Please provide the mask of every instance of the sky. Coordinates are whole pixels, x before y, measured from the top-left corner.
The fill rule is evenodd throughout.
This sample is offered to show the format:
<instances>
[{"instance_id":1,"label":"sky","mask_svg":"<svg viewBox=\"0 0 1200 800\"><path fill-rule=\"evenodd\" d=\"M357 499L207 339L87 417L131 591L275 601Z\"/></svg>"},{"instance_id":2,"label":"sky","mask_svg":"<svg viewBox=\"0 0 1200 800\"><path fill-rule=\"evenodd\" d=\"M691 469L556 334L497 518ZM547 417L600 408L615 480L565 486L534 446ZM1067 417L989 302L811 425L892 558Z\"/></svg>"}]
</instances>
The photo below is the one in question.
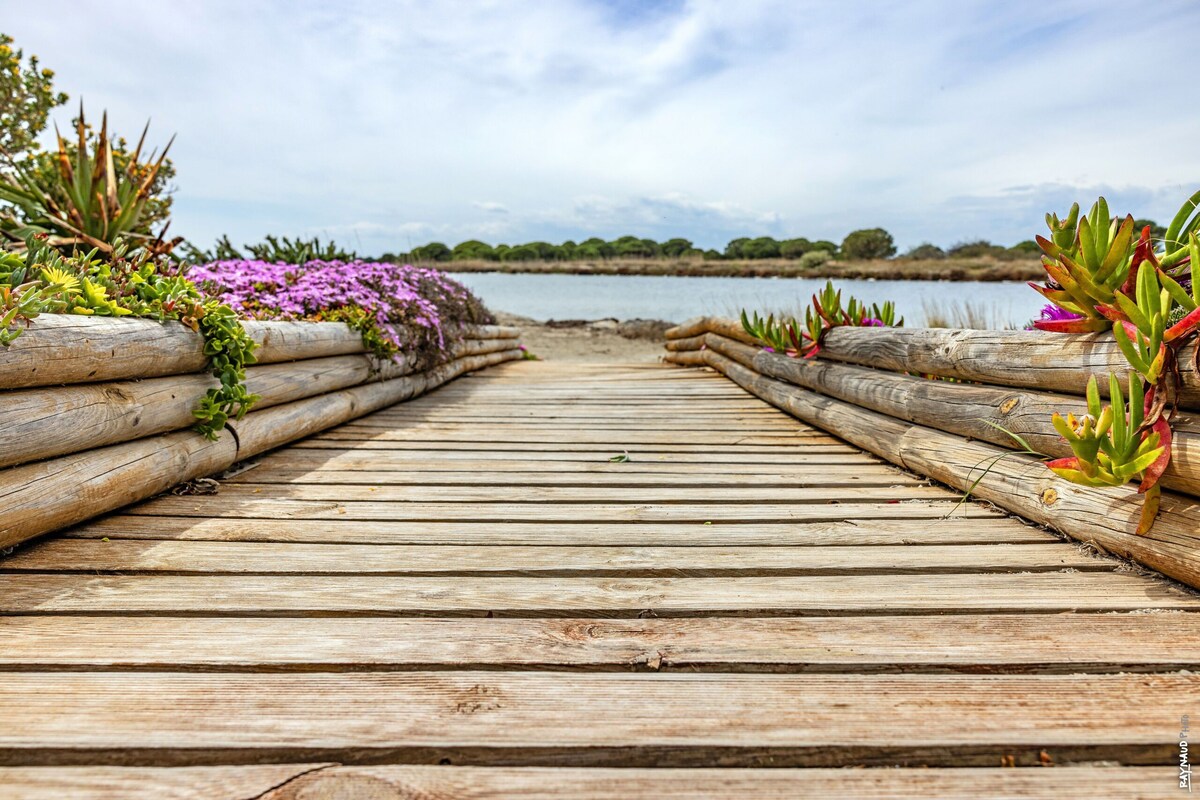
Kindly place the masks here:
<instances>
[{"instance_id":1,"label":"sky","mask_svg":"<svg viewBox=\"0 0 1200 800\"><path fill-rule=\"evenodd\" d=\"M1200 23L1200 4L1191 0L1122 1L786 0L488 0L449 2L241 2L0 0L0 28L56 72L56 86L72 97L54 118L67 127L81 98L92 117L107 109L111 128L134 138L149 117L153 144L177 135L171 154L177 169L173 231L205 247L223 233L238 244L276 235L331 237L363 254L402 252L431 240L509 242L637 235L661 240L677 236L717 249L738 235L840 239L852 229L883 226L903 249L927 241L944 246L981 238L1009 245L1043 231L1045 213L1105 195L1115 210L1165 222L1200 183L1200 113L1191 66Z\"/></svg>"}]
</instances>

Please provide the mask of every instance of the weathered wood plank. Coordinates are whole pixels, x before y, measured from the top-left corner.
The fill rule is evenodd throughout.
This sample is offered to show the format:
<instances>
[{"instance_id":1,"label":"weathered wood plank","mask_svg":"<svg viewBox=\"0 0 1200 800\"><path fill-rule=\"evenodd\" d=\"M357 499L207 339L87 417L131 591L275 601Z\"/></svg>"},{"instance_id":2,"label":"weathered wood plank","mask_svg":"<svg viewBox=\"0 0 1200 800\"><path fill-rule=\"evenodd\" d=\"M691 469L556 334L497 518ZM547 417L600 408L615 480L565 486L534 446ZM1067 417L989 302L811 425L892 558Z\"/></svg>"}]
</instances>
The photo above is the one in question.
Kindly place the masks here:
<instances>
[{"instance_id":1,"label":"weathered wood plank","mask_svg":"<svg viewBox=\"0 0 1200 800\"><path fill-rule=\"evenodd\" d=\"M452 430L415 430L383 428L356 429L349 426L341 426L313 436L313 441L367 441L375 443L431 443L438 446L451 446L460 444L507 445L549 444L561 446L564 438L563 432L538 430L509 432L497 429L480 430L465 426ZM689 449L705 446L752 446L781 447L837 444L837 439L824 433L797 430L770 434L738 431L730 433L700 431L685 434ZM652 445L676 447L685 435L671 432L661 433L643 430L614 429L610 430L575 431L570 437L571 445L620 445L641 446Z\"/></svg>"},{"instance_id":2,"label":"weathered wood plank","mask_svg":"<svg viewBox=\"0 0 1200 800\"><path fill-rule=\"evenodd\" d=\"M750 471L732 475L726 470L709 472L660 469L619 469L624 464L609 464L613 469L570 469L505 471L482 468L472 471L411 471L393 470L283 469L260 466L237 474L224 482L239 484L334 484L426 486L456 486L469 487L507 484L515 492L526 486L555 487L746 487L747 482L759 487L782 487L879 485L917 484L923 480L886 466L869 464L828 464L803 470Z\"/></svg>"},{"instance_id":3,"label":"weathered wood plank","mask_svg":"<svg viewBox=\"0 0 1200 800\"><path fill-rule=\"evenodd\" d=\"M735 455L749 456L762 455L784 458L793 453L850 453L858 451L830 437L829 442L811 439L797 439L777 444L703 445L673 442L653 443L638 443L617 439L603 440L607 437L596 437L600 440L593 443L568 442L572 453L585 452L615 454L627 449L631 454L643 450L658 453L702 454L706 456ZM329 439L313 436L303 441L303 447L310 449L376 451L395 451L416 450L440 454L458 451L476 454L491 452L518 454L523 458L530 453L562 453L562 443L555 444L554 440L542 442L449 441L432 438L420 441L357 439ZM747 458L729 459L735 463L742 463Z\"/></svg>"},{"instance_id":4,"label":"weathered wood plank","mask_svg":"<svg viewBox=\"0 0 1200 800\"><path fill-rule=\"evenodd\" d=\"M499 522L397 522L393 521L254 519L121 515L107 517L64 531L63 537L331 543L504 545L611 546L762 546L899 545L1037 543L1058 541L1052 533L1032 528L980 507L963 507L953 518L897 519L896 515L872 520L842 518L829 522L813 522L728 524L662 523L630 525L626 523L546 522L511 523Z\"/></svg>"},{"instance_id":5,"label":"weathered wood plank","mask_svg":"<svg viewBox=\"0 0 1200 800\"><path fill-rule=\"evenodd\" d=\"M124 673L13 673L0 683L0 759L10 766L82 757L93 763L203 763L212 759L269 760L286 756L338 760L371 753L433 763L450 755L458 763L612 763L670 765L702 762L735 765L769 756L774 764L846 765L868 763L996 763L998 752L1035 765L1044 749L1060 762L1108 759L1133 763L1169 764L1178 746L1173 735L1181 717L1200 704L1200 677L1188 674L1065 676L889 676L434 672L279 675Z\"/></svg>"},{"instance_id":6,"label":"weathered wood plank","mask_svg":"<svg viewBox=\"0 0 1200 800\"><path fill-rule=\"evenodd\" d=\"M924 616L834 617L626 619L307 618L300 624L295 619L198 617L46 616L9 617L3 622L5 647L0 650L0 670L46 669L261 669L538 668L836 672L927 671L1062 673L1196 669L1200 658L1194 643L1200 634L1200 613L1148 614L1132 612L1108 614L980 614Z\"/></svg>"},{"instance_id":7,"label":"weathered wood plank","mask_svg":"<svg viewBox=\"0 0 1200 800\"><path fill-rule=\"evenodd\" d=\"M261 800L308 800L327 797L399 799L416 798L467 800L555 800L567 796L581 800L623 800L652 797L664 800L707 800L711 798L789 800L799 796L816 797L851 796L865 800L889 800L896 797L952 797L961 800L1073 800L1146 800L1160 796L1176 777L1171 767L1075 767L1057 770L981 768L946 769L690 768L456 767L421 765L346 766L298 764L208 767L0 767L0 785L11 787L23 800L150 800L204 798L211 800L243 800L263 794Z\"/></svg>"},{"instance_id":8,"label":"weathered wood plank","mask_svg":"<svg viewBox=\"0 0 1200 800\"><path fill-rule=\"evenodd\" d=\"M839 502L782 504L689 503L684 505L565 503L434 502L410 503L277 500L257 496L235 499L228 497L213 503L202 498L169 496L152 500L125 511L131 515L167 515L256 519L331 519L413 521L542 522L576 523L581 521L638 523L681 522L697 523L837 521L847 519L935 519L952 513L962 516L987 511L981 508L965 514L952 496L944 500L928 499L873 503Z\"/></svg>"},{"instance_id":9,"label":"weathered wood plank","mask_svg":"<svg viewBox=\"0 0 1200 800\"><path fill-rule=\"evenodd\" d=\"M844 499L849 502L933 500L958 500L942 487L893 480L886 475L879 481L864 480L856 484L846 481L839 487L760 487L756 485L729 487L556 487L493 485L457 486L410 486L382 484L368 486L353 484L268 484L240 483L226 485L221 492L222 504L233 510L240 504L258 499L423 504L464 503L498 503L527 504L550 503L615 504L619 503L642 504L747 503L784 505L792 503L826 504Z\"/></svg>"},{"instance_id":10,"label":"weathered wood plank","mask_svg":"<svg viewBox=\"0 0 1200 800\"><path fill-rule=\"evenodd\" d=\"M225 614L302 613L383 614L414 616L460 615L569 616L576 614L634 616L649 611L659 616L687 616L699 614L758 615L919 613L1113 611L1153 608L1200 609L1200 599L1167 582L1120 574L1088 572L703 578L509 577L476 577L468 581L453 577L238 575L193 575L83 576L72 574L11 573L0 576L0 612L15 614L79 613L100 614L143 613Z\"/></svg>"},{"instance_id":11,"label":"weathered wood plank","mask_svg":"<svg viewBox=\"0 0 1200 800\"><path fill-rule=\"evenodd\" d=\"M508 465L496 462L537 463L554 468L561 464L565 469L575 465L611 465L610 458L625 449L631 459L621 466L636 464L693 465L748 464L745 453L714 448L691 451L654 449L597 447L581 450L566 442L561 449L440 450L407 448L391 449L364 447L361 442L351 445L307 440L293 445L277 456L267 455L262 463L277 463L281 461L298 466L329 464L368 465L373 468L387 469L389 465L409 465L404 468L453 468L464 463L487 463L501 468ZM823 446L775 449L769 463L772 468L800 465L846 463L877 463L874 456L847 445Z\"/></svg>"},{"instance_id":12,"label":"weathered wood plank","mask_svg":"<svg viewBox=\"0 0 1200 800\"><path fill-rule=\"evenodd\" d=\"M157 767L107 767L99 766L77 767L0 767L0 786L6 797L24 800L197 800L259 800L278 787L290 794L293 800L299 800L295 792L327 791L310 783L305 787L292 781L310 772L332 765L312 764L280 764L247 766ZM342 783L337 774L329 773L331 778ZM286 795L274 794L274 800Z\"/></svg>"},{"instance_id":13,"label":"weathered wood plank","mask_svg":"<svg viewBox=\"0 0 1200 800\"><path fill-rule=\"evenodd\" d=\"M673 547L552 546L372 545L233 542L58 539L31 546L0 561L0 572L130 572L296 574L470 574L555 575L590 574L708 576L730 575L895 573L947 573L1078 570L1112 571L1122 562L1095 556L1067 543L973 546L942 546L810 547L679 546Z\"/></svg>"}]
</instances>

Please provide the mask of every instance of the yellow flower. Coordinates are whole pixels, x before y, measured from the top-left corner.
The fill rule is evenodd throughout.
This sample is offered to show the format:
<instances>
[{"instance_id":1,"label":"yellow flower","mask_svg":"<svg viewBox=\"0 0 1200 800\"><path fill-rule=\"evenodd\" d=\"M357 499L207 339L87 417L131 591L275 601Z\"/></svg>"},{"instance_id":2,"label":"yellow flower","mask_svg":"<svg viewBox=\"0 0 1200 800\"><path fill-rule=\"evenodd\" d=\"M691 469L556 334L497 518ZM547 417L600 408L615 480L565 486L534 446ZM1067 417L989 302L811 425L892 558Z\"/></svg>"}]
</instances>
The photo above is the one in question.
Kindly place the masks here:
<instances>
[{"instance_id":1,"label":"yellow flower","mask_svg":"<svg viewBox=\"0 0 1200 800\"><path fill-rule=\"evenodd\" d=\"M70 294L79 292L80 288L80 283L78 278L62 269L51 267L47 267L42 270L43 279L52 286L63 290Z\"/></svg>"}]
</instances>

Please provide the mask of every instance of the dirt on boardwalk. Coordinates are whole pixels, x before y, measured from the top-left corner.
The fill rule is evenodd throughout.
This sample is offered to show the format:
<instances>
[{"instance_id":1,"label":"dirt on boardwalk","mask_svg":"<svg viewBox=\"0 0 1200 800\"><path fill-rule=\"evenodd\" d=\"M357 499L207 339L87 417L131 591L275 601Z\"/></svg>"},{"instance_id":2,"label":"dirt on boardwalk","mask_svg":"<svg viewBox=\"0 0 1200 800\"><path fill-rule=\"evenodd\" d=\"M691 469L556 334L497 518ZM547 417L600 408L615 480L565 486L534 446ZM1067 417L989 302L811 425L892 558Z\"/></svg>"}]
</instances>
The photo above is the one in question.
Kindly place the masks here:
<instances>
[{"instance_id":1,"label":"dirt on boardwalk","mask_svg":"<svg viewBox=\"0 0 1200 800\"><path fill-rule=\"evenodd\" d=\"M498 323L521 327L521 341L530 352L547 361L602 362L654 362L660 360L664 352L664 331L675 323L656 320L638 320L620 321L613 319L591 320L572 320L539 322L531 319L496 311Z\"/></svg>"}]
</instances>

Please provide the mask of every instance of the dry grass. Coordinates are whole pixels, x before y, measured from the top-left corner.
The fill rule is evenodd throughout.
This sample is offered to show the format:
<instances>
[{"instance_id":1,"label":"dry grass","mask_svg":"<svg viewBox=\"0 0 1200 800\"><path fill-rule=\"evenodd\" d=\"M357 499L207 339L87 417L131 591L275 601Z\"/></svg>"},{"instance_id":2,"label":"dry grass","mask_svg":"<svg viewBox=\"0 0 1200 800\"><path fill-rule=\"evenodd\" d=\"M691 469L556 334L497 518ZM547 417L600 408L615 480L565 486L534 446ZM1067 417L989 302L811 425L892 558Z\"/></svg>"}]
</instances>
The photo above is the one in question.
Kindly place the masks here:
<instances>
[{"instance_id":1,"label":"dry grass","mask_svg":"<svg viewBox=\"0 0 1200 800\"><path fill-rule=\"evenodd\" d=\"M928 298L923 301L924 327L985 330L1012 330L1017 328L993 306L983 302L955 299L934 299Z\"/></svg>"},{"instance_id":2,"label":"dry grass","mask_svg":"<svg viewBox=\"0 0 1200 800\"><path fill-rule=\"evenodd\" d=\"M707 261L695 259L622 259L569 262L513 262L461 261L427 265L454 272L554 273L565 274L706 276L717 277L778 277L937 280L1019 281L1040 279L1043 275L1039 260L1005 261L989 258L974 259L914 260L903 259L849 262L831 261L808 270L800 270L796 260L770 259L747 261Z\"/></svg>"}]
</instances>

